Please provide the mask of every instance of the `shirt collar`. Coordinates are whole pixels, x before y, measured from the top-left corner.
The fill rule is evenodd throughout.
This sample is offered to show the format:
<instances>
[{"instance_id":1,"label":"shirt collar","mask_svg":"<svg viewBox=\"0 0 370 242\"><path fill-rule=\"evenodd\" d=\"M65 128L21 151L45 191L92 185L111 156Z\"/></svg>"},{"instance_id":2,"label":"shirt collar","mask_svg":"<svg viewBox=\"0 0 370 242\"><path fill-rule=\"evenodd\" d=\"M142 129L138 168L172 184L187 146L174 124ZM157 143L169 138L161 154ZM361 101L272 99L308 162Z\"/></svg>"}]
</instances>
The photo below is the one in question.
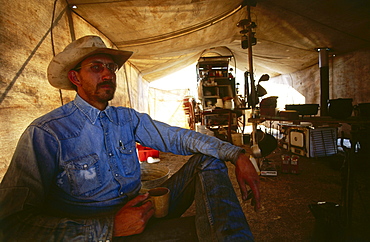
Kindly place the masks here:
<instances>
[{"instance_id":1,"label":"shirt collar","mask_svg":"<svg viewBox=\"0 0 370 242\"><path fill-rule=\"evenodd\" d=\"M112 110L111 106L108 105L105 109L106 110L101 111L98 109L94 107L81 98L77 93L74 102L78 109L89 119L92 124L95 124L96 121L100 114L100 113L104 112L107 116L110 121L113 122L112 115Z\"/></svg>"}]
</instances>

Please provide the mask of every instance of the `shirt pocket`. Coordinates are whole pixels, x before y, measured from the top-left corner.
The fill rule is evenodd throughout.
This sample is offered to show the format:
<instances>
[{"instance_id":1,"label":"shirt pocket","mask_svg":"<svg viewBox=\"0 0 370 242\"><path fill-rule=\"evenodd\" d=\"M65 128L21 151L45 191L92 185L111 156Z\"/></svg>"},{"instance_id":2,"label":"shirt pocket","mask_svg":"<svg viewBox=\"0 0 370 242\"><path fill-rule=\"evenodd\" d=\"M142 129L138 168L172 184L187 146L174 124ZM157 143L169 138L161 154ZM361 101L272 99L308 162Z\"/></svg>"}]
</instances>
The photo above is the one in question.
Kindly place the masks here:
<instances>
[{"instance_id":1,"label":"shirt pocket","mask_svg":"<svg viewBox=\"0 0 370 242\"><path fill-rule=\"evenodd\" d=\"M121 160L124 171L127 176L134 175L136 170L139 169L139 164L136 153L136 143L132 141L129 142L124 144L120 140L120 145L118 148L120 155L120 160Z\"/></svg>"},{"instance_id":2,"label":"shirt pocket","mask_svg":"<svg viewBox=\"0 0 370 242\"><path fill-rule=\"evenodd\" d=\"M76 158L72 160L66 162L64 167L64 171L58 175L57 185L67 192L75 196L90 197L93 195L96 190L102 186L102 180L99 167L99 158L97 154L93 154L85 156Z\"/></svg>"}]
</instances>

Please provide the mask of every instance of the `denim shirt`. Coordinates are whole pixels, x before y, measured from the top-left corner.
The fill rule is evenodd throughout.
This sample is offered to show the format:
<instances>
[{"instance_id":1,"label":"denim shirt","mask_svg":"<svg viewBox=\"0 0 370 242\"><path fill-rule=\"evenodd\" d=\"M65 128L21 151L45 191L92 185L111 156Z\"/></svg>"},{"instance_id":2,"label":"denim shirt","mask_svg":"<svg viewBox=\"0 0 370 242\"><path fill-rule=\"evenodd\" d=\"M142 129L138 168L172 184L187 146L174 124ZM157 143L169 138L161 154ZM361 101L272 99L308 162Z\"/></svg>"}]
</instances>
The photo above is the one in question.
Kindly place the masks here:
<instances>
[{"instance_id":1,"label":"denim shirt","mask_svg":"<svg viewBox=\"0 0 370 242\"><path fill-rule=\"evenodd\" d=\"M7 228L6 232L15 231L22 238L36 238L45 241L61 240L68 241L75 239L86 241L112 240L114 215L126 202L136 196L141 187L140 176L140 167L136 150L136 142L160 151L183 155L201 153L227 161L234 162L243 150L219 139L190 130L172 126L153 120L146 114L140 113L130 108L109 106L103 111L94 108L77 95L75 100L35 120L30 125L21 136L9 167L0 187L0 213L1 229Z\"/></svg>"}]
</instances>

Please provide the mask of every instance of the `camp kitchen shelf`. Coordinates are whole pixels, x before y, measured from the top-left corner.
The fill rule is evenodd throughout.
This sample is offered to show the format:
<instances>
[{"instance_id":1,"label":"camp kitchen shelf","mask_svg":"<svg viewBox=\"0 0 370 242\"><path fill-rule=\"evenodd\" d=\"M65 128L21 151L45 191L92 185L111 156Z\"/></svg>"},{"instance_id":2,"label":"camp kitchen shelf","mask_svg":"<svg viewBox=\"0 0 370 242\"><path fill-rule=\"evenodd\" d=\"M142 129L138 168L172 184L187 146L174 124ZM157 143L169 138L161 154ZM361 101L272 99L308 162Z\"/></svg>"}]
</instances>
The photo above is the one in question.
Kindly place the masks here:
<instances>
[{"instance_id":1,"label":"camp kitchen shelf","mask_svg":"<svg viewBox=\"0 0 370 242\"><path fill-rule=\"evenodd\" d=\"M235 79L229 69L229 63L233 56L218 56L216 57L201 57L198 61L197 68L198 94L198 98L200 102L200 122L215 133L216 136L227 141L232 142L231 134L234 132L238 132L238 125L242 116L242 112L236 109L232 103L234 103L234 99L236 95L235 83ZM224 135L226 132L226 138Z\"/></svg>"},{"instance_id":2,"label":"camp kitchen shelf","mask_svg":"<svg viewBox=\"0 0 370 242\"><path fill-rule=\"evenodd\" d=\"M230 59L231 61L232 56L220 56L216 57L202 57L198 60L197 69L198 79L203 79L207 77L211 77L219 79L220 78L224 77L228 77L229 65Z\"/></svg>"},{"instance_id":3,"label":"camp kitchen shelf","mask_svg":"<svg viewBox=\"0 0 370 242\"><path fill-rule=\"evenodd\" d=\"M198 61L197 67L198 87L198 98L201 102L203 109L214 107L217 103L217 99L233 99L235 96L235 79L229 71L229 62L232 57L230 56L224 56L220 57L201 57Z\"/></svg>"},{"instance_id":4,"label":"camp kitchen shelf","mask_svg":"<svg viewBox=\"0 0 370 242\"><path fill-rule=\"evenodd\" d=\"M204 86L204 84L202 88L203 90L202 97L203 103L201 104L205 107L209 106L208 104L209 102L213 105L210 105L212 106L216 105L217 101L217 99L221 99L229 97L230 98L232 98L233 93L232 90L232 83L228 84L230 85L224 85Z\"/></svg>"}]
</instances>

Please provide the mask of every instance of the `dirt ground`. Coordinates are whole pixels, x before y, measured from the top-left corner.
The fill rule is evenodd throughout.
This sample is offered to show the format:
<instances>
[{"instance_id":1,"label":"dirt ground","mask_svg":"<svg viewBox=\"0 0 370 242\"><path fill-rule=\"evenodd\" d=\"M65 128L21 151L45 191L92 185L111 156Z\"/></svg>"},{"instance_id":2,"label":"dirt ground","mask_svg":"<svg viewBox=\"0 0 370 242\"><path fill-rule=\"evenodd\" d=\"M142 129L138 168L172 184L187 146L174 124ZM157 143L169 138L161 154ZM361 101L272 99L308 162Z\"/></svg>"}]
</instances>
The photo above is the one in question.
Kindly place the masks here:
<instances>
[{"instance_id":1,"label":"dirt ground","mask_svg":"<svg viewBox=\"0 0 370 242\"><path fill-rule=\"evenodd\" d=\"M345 240L345 236L340 233L346 231L339 226L339 219L330 219L333 227L328 227L328 223L320 223L321 220L316 219L310 210L309 205L322 201L341 204L342 176L341 167L344 159L343 156L337 155L332 157L318 158L312 158L300 157L298 162L299 168L299 174L287 174L281 172L281 154L286 153L282 150L278 149L266 158L277 168L278 176L260 176L261 184L262 208L259 212L255 212L249 201L247 203L240 200L244 212L247 218L256 241L351 241L370 241L370 236L368 232L370 225L370 180L369 175L370 169L359 169L356 173L356 179L354 191L354 197L351 235ZM171 175L177 170L188 160L190 156L180 156L167 153L160 153L160 163L166 165L170 170ZM238 196L240 193L234 174L234 166L228 163L230 177ZM325 240L320 240L321 236L316 235L320 229L324 230L324 234L329 237ZM194 205L183 216L195 215ZM248 146L242 147L248 150ZM333 231L329 229L334 227Z\"/></svg>"}]
</instances>

